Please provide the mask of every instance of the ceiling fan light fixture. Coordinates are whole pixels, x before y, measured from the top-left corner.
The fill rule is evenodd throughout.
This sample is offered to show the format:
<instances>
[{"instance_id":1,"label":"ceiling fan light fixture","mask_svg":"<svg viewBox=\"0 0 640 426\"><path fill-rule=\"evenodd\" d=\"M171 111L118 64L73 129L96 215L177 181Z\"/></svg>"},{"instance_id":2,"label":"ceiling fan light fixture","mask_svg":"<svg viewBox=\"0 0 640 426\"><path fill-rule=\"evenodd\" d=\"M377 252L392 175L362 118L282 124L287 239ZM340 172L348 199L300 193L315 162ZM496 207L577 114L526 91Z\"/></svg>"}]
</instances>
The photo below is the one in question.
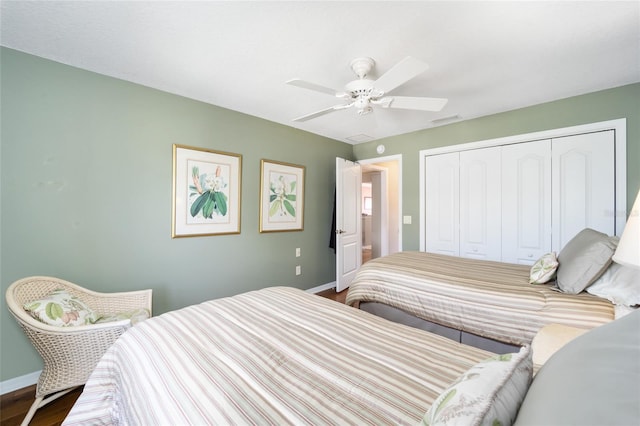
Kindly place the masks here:
<instances>
[{"instance_id":1,"label":"ceiling fan light fixture","mask_svg":"<svg viewBox=\"0 0 640 426\"><path fill-rule=\"evenodd\" d=\"M369 100L367 97L360 96L355 100L354 105L359 111L364 110L368 108L370 109Z\"/></svg>"}]
</instances>

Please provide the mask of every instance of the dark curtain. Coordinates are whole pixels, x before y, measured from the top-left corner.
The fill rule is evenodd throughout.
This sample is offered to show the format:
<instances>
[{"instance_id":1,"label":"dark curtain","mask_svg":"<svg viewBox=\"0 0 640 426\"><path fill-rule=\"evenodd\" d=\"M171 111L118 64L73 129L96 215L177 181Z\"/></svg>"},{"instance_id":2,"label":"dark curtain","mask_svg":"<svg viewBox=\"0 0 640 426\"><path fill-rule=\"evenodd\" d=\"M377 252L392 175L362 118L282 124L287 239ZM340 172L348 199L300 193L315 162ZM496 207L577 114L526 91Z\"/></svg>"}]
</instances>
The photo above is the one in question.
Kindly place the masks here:
<instances>
[{"instance_id":1,"label":"dark curtain","mask_svg":"<svg viewBox=\"0 0 640 426\"><path fill-rule=\"evenodd\" d=\"M329 246L329 247L333 249L335 254L336 250L336 192L334 188L334 195L333 212L330 237Z\"/></svg>"}]
</instances>

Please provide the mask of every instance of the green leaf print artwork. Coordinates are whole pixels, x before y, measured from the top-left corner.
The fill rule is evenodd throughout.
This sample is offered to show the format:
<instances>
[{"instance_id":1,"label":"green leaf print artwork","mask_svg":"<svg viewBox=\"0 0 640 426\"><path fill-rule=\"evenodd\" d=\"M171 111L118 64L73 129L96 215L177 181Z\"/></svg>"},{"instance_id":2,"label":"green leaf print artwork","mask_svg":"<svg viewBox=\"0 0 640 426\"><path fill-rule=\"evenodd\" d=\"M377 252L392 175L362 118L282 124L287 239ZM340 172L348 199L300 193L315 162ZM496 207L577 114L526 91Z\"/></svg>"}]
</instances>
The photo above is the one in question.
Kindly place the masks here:
<instances>
[{"instance_id":1,"label":"green leaf print artwork","mask_svg":"<svg viewBox=\"0 0 640 426\"><path fill-rule=\"evenodd\" d=\"M209 173L204 173L200 174L198 166L192 167L192 177L193 185L189 185L190 197L197 197L191 205L190 210L191 217L196 217L199 213L206 219L212 219L214 214L220 216L226 216L228 211L227 204L227 195L222 192L228 185L225 181L220 166L216 167L215 174Z\"/></svg>"},{"instance_id":2,"label":"green leaf print artwork","mask_svg":"<svg viewBox=\"0 0 640 426\"><path fill-rule=\"evenodd\" d=\"M297 184L296 180L289 180L283 175L279 175L276 180L272 180L270 184L270 202L269 215L270 217L279 216L289 216L295 219L296 215L296 188Z\"/></svg>"}]
</instances>

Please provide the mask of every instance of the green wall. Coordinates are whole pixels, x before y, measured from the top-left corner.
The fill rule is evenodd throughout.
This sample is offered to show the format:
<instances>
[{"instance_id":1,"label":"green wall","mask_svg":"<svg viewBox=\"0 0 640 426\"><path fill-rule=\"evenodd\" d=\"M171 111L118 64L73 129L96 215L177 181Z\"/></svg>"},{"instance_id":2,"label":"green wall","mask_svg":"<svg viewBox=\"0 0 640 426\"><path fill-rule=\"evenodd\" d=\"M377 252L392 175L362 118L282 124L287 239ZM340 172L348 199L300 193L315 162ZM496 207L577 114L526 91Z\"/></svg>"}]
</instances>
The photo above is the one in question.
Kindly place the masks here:
<instances>
[{"instance_id":1,"label":"green wall","mask_svg":"<svg viewBox=\"0 0 640 426\"><path fill-rule=\"evenodd\" d=\"M285 285L306 289L335 281L335 254L328 248L335 182L335 156L351 158L353 146L243 114L2 48L1 53L1 231L0 276L3 294L12 281L32 274L57 276L98 291L119 291L154 288L154 314L210 299L274 285ZM171 239L172 147L174 143L238 153L243 155L241 234L232 235ZM306 165L304 232L258 233L259 174L261 158ZM41 361L3 305L1 315L0 381L14 378L41 369ZM302 276L295 276L295 265L302 265ZM302 257L295 259L295 247L301 247Z\"/></svg>"},{"instance_id":2,"label":"green wall","mask_svg":"<svg viewBox=\"0 0 640 426\"><path fill-rule=\"evenodd\" d=\"M359 160L377 157L376 148L379 144L384 144L386 148L383 156L403 154L403 215L413 216L412 225L403 225L403 250L419 250L419 212L419 151L427 149L553 129L622 118L627 118L627 204L630 209L640 186L640 83L629 85L511 111L379 140L354 146L354 157Z\"/></svg>"},{"instance_id":3,"label":"green wall","mask_svg":"<svg viewBox=\"0 0 640 426\"><path fill-rule=\"evenodd\" d=\"M1 47L0 220L0 279L3 293L12 281L30 275L53 275L101 292L154 288L154 314L215 298L273 285L287 285L305 289L335 281L335 255L328 247L333 198L335 156L362 159L378 157L374 148L382 142L387 148L383 156L403 154L403 215L413 215L413 225L403 225L403 249L414 250L419 248L419 150L627 117L628 205L632 203L640 184L640 83L353 146L228 110L60 64ZM171 239L172 144L176 143L243 154L241 235ZM306 165L304 232L258 233L259 167L262 158ZM0 311L0 380L5 381L41 369L40 359L4 307ZM296 278L294 268L300 263L303 274ZM302 249L301 259L293 257L296 246Z\"/></svg>"}]
</instances>

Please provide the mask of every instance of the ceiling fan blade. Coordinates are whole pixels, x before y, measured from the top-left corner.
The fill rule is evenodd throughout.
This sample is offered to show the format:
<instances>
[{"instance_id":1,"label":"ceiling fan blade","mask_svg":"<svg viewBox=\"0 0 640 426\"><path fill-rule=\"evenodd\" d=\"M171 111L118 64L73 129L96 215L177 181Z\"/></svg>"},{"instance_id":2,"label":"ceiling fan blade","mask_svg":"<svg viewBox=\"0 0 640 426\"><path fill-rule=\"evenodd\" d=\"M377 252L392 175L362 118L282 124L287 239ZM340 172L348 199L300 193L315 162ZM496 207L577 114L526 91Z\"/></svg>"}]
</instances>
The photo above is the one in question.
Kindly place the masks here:
<instances>
[{"instance_id":1,"label":"ceiling fan blade","mask_svg":"<svg viewBox=\"0 0 640 426\"><path fill-rule=\"evenodd\" d=\"M395 65L374 82L374 88L385 93L389 92L420 74L424 72L428 69L428 65L421 61L412 57L408 56Z\"/></svg>"},{"instance_id":2,"label":"ceiling fan blade","mask_svg":"<svg viewBox=\"0 0 640 426\"><path fill-rule=\"evenodd\" d=\"M385 107L399 109L419 110L426 111L438 111L442 110L449 100L445 98L410 97L398 96L392 96L390 104L381 106ZM387 97L382 99L388 99Z\"/></svg>"},{"instance_id":3,"label":"ceiling fan blade","mask_svg":"<svg viewBox=\"0 0 640 426\"><path fill-rule=\"evenodd\" d=\"M306 89L331 95L337 97L344 97L346 94L327 87L310 82L303 80L297 79L293 79L286 82L287 84Z\"/></svg>"},{"instance_id":4,"label":"ceiling fan blade","mask_svg":"<svg viewBox=\"0 0 640 426\"><path fill-rule=\"evenodd\" d=\"M355 103L348 103L350 104L339 105L335 105L331 107L312 113L296 118L292 121L298 122L302 122L325 115L334 111L345 109L350 107Z\"/></svg>"}]
</instances>

